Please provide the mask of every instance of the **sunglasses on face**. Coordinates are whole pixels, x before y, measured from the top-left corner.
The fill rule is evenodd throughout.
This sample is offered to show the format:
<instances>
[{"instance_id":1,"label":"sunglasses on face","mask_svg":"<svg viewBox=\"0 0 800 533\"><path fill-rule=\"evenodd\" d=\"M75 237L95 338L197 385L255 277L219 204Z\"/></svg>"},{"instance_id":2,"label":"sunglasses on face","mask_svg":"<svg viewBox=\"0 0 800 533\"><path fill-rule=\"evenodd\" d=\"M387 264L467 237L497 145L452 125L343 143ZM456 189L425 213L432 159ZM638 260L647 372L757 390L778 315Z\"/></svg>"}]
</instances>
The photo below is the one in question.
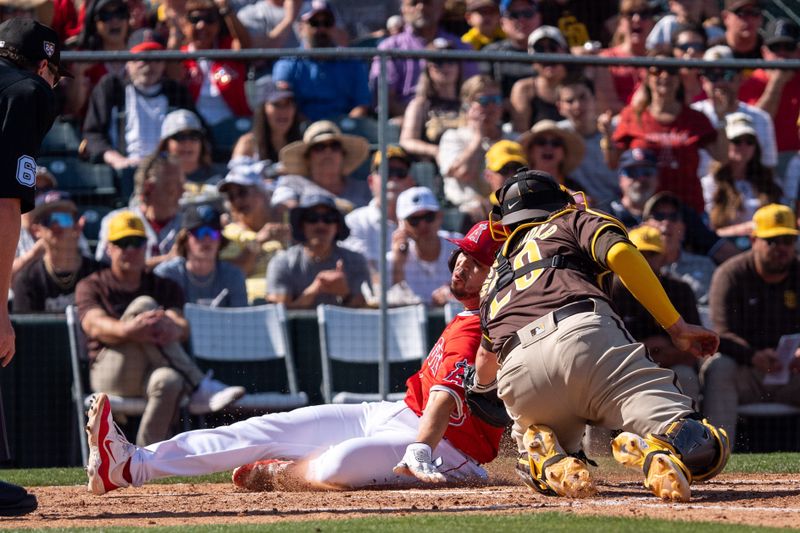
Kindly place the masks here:
<instances>
[{"instance_id":1,"label":"sunglasses on face","mask_svg":"<svg viewBox=\"0 0 800 533\"><path fill-rule=\"evenodd\" d=\"M651 178L657 176L657 172L656 169L648 167L633 167L624 170L623 175L631 179L636 179Z\"/></svg>"},{"instance_id":2,"label":"sunglasses on face","mask_svg":"<svg viewBox=\"0 0 800 533\"><path fill-rule=\"evenodd\" d=\"M121 6L116 9L108 11L102 11L98 12L96 16L96 20L102 22L107 23L114 19L121 20L128 20L129 16L130 16L127 7Z\"/></svg>"},{"instance_id":3,"label":"sunglasses on face","mask_svg":"<svg viewBox=\"0 0 800 533\"><path fill-rule=\"evenodd\" d=\"M413 227L416 227L423 221L427 222L428 224L433 223L436 217L437 213L431 211L423 214L415 215L410 216L405 219L407 223Z\"/></svg>"},{"instance_id":4,"label":"sunglasses on face","mask_svg":"<svg viewBox=\"0 0 800 533\"><path fill-rule=\"evenodd\" d=\"M697 52L701 52L705 50L705 45L701 42L688 42L684 43L677 44L674 46L684 52L690 52L688 51Z\"/></svg>"},{"instance_id":5,"label":"sunglasses on face","mask_svg":"<svg viewBox=\"0 0 800 533\"><path fill-rule=\"evenodd\" d=\"M534 17L538 12L535 8L529 8L531 9L526 9L514 11L510 11L506 13L506 17L507 17L513 20L524 19L529 19Z\"/></svg>"},{"instance_id":6,"label":"sunglasses on face","mask_svg":"<svg viewBox=\"0 0 800 533\"><path fill-rule=\"evenodd\" d=\"M730 140L731 143L737 146L743 145L750 146L755 146L757 140L751 136L741 136Z\"/></svg>"},{"instance_id":7,"label":"sunglasses on face","mask_svg":"<svg viewBox=\"0 0 800 533\"><path fill-rule=\"evenodd\" d=\"M318 143L311 146L310 151L315 152L321 152L327 149L338 151L342 151L342 144L338 141L327 141Z\"/></svg>"},{"instance_id":8,"label":"sunglasses on face","mask_svg":"<svg viewBox=\"0 0 800 533\"><path fill-rule=\"evenodd\" d=\"M190 233L198 240L203 240L208 238L214 241L219 240L221 236L221 232L217 229L210 226L201 226L191 230Z\"/></svg>"},{"instance_id":9,"label":"sunglasses on face","mask_svg":"<svg viewBox=\"0 0 800 533\"><path fill-rule=\"evenodd\" d=\"M649 217L657 221L667 221L676 222L680 220L680 214L677 212L654 212Z\"/></svg>"},{"instance_id":10,"label":"sunglasses on face","mask_svg":"<svg viewBox=\"0 0 800 533\"><path fill-rule=\"evenodd\" d=\"M769 50L775 53L784 52L788 53L793 52L797 50L797 45L794 43L783 42L779 42L768 45Z\"/></svg>"},{"instance_id":11,"label":"sunglasses on face","mask_svg":"<svg viewBox=\"0 0 800 533\"><path fill-rule=\"evenodd\" d=\"M660 76L663 72L671 76L677 74L678 69L675 67L659 67L653 66L648 69L648 71L651 75Z\"/></svg>"},{"instance_id":12,"label":"sunglasses on face","mask_svg":"<svg viewBox=\"0 0 800 533\"><path fill-rule=\"evenodd\" d=\"M320 17L316 18L313 18L308 21L308 24L313 28L330 28L334 26L335 22L332 18L324 17Z\"/></svg>"},{"instance_id":13,"label":"sunglasses on face","mask_svg":"<svg viewBox=\"0 0 800 533\"><path fill-rule=\"evenodd\" d=\"M388 170L388 175L389 179L394 179L399 180L407 178L409 174L408 168L398 167L392 167L390 166Z\"/></svg>"},{"instance_id":14,"label":"sunglasses on face","mask_svg":"<svg viewBox=\"0 0 800 533\"><path fill-rule=\"evenodd\" d=\"M68 229L74 227L75 221L73 214L64 212L52 212L42 223L49 228L57 226L63 229Z\"/></svg>"},{"instance_id":15,"label":"sunglasses on face","mask_svg":"<svg viewBox=\"0 0 800 533\"><path fill-rule=\"evenodd\" d=\"M335 212L331 211L327 211L323 213L312 211L304 214L302 218L302 223L313 224L319 223L321 222L327 224L334 224L339 222L339 215Z\"/></svg>"},{"instance_id":16,"label":"sunglasses on face","mask_svg":"<svg viewBox=\"0 0 800 533\"><path fill-rule=\"evenodd\" d=\"M769 246L779 245L782 246L793 246L796 242L797 238L795 236L787 235L763 239Z\"/></svg>"},{"instance_id":17,"label":"sunglasses on face","mask_svg":"<svg viewBox=\"0 0 800 533\"><path fill-rule=\"evenodd\" d=\"M758 18L762 16L761 11L756 9L741 9L733 11L733 12L737 17L742 18Z\"/></svg>"},{"instance_id":18,"label":"sunglasses on face","mask_svg":"<svg viewBox=\"0 0 800 533\"><path fill-rule=\"evenodd\" d=\"M497 173L507 179L515 175L519 169L523 167L523 165L516 163L510 163L503 166Z\"/></svg>"},{"instance_id":19,"label":"sunglasses on face","mask_svg":"<svg viewBox=\"0 0 800 533\"><path fill-rule=\"evenodd\" d=\"M734 80L738 74L738 71L731 69L712 69L704 71L703 76L712 83L716 83L720 81L730 82Z\"/></svg>"},{"instance_id":20,"label":"sunglasses on face","mask_svg":"<svg viewBox=\"0 0 800 533\"><path fill-rule=\"evenodd\" d=\"M492 104L499 105L503 103L503 97L498 94L496 95L485 95L479 96L474 100L482 106L487 106Z\"/></svg>"},{"instance_id":21,"label":"sunglasses on face","mask_svg":"<svg viewBox=\"0 0 800 533\"><path fill-rule=\"evenodd\" d=\"M559 138L549 138L541 137L533 140L533 145L541 147L545 147L560 148L564 146L563 141Z\"/></svg>"},{"instance_id":22,"label":"sunglasses on face","mask_svg":"<svg viewBox=\"0 0 800 533\"><path fill-rule=\"evenodd\" d=\"M187 21L193 25L203 22L207 24L213 24L218 22L218 18L216 14L211 12L198 12L194 13L190 13L187 17Z\"/></svg>"},{"instance_id":23,"label":"sunglasses on face","mask_svg":"<svg viewBox=\"0 0 800 533\"><path fill-rule=\"evenodd\" d=\"M170 138L178 142L189 141L198 141L202 140L202 136L199 132L193 131L186 131L182 132L178 132Z\"/></svg>"},{"instance_id":24,"label":"sunglasses on face","mask_svg":"<svg viewBox=\"0 0 800 533\"><path fill-rule=\"evenodd\" d=\"M557 43L549 40L539 40L533 47L534 53L559 53L563 51L561 46Z\"/></svg>"},{"instance_id":25,"label":"sunglasses on face","mask_svg":"<svg viewBox=\"0 0 800 533\"><path fill-rule=\"evenodd\" d=\"M143 237L133 236L125 237L112 242L112 244L119 248L124 250L133 249L139 249L143 247L146 243L147 239Z\"/></svg>"},{"instance_id":26,"label":"sunglasses on face","mask_svg":"<svg viewBox=\"0 0 800 533\"><path fill-rule=\"evenodd\" d=\"M633 10L631 11L627 11L621 12L621 16L622 16L628 19L632 19L638 15L640 19L648 19L654 17L654 12L651 10Z\"/></svg>"}]
</instances>

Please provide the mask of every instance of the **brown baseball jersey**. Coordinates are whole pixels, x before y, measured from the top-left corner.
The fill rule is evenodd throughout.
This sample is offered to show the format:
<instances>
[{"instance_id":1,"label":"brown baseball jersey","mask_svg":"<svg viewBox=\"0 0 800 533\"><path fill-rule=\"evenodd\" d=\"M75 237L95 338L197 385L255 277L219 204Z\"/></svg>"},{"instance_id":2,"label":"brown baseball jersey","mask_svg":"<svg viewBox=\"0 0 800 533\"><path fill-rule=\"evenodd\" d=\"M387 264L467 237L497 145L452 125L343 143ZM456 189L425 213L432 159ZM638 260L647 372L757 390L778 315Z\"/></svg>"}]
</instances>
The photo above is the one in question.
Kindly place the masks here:
<instances>
[{"instance_id":1,"label":"brown baseball jersey","mask_svg":"<svg viewBox=\"0 0 800 533\"><path fill-rule=\"evenodd\" d=\"M509 260L515 271L533 262L560 254L583 268L540 268L515 280L491 297L497 278L496 261L482 289L481 317L484 330L483 347L497 353L505 341L519 329L539 318L571 302L592 298L609 301L609 297L603 287L605 277L610 272L605 262L608 250L617 242L629 242L623 225L613 217L600 212L569 207L544 221L521 225L504 245L503 253Z\"/></svg>"}]
</instances>

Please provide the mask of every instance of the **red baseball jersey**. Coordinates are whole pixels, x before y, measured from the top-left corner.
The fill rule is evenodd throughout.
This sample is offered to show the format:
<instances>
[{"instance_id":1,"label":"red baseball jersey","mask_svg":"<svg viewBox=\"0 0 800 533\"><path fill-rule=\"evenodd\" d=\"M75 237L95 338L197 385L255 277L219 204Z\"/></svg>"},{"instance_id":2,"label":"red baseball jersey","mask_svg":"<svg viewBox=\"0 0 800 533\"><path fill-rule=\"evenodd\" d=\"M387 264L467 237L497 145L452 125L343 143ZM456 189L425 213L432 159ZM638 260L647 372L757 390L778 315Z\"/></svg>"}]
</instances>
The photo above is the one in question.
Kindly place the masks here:
<instances>
[{"instance_id":1,"label":"red baseball jersey","mask_svg":"<svg viewBox=\"0 0 800 533\"><path fill-rule=\"evenodd\" d=\"M407 390L405 402L417 415L421 416L430 395L431 391L445 391L456 401L456 409L451 413L449 424L444 436L455 447L481 464L492 461L497 455L503 428L497 428L487 424L471 414L466 404L463 384L464 372L467 365L475 363L475 358L481 339L481 330L478 310L461 312L445 329L423 364L421 370L407 379Z\"/></svg>"}]
</instances>

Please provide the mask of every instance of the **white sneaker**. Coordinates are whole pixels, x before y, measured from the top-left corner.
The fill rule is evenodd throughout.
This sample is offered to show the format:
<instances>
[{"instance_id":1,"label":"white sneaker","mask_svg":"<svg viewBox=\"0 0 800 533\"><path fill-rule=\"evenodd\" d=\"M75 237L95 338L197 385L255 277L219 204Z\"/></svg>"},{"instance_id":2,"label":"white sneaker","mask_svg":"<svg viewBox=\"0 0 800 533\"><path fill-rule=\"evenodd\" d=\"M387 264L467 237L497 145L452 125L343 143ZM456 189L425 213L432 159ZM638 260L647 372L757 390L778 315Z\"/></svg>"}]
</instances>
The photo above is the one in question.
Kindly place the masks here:
<instances>
[{"instance_id":1,"label":"white sneaker","mask_svg":"<svg viewBox=\"0 0 800 533\"><path fill-rule=\"evenodd\" d=\"M88 422L86 428L90 453L86 470L89 478L88 489L95 494L100 495L118 488L130 486L130 482L124 478L125 467L135 451L135 446L128 441L113 420L110 403L106 394L99 393L94 396L88 414Z\"/></svg>"},{"instance_id":2,"label":"white sneaker","mask_svg":"<svg viewBox=\"0 0 800 533\"><path fill-rule=\"evenodd\" d=\"M244 387L238 386L229 386L217 380L213 379L213 373L209 371L191 396L190 399L189 409L192 414L205 414L218 411L223 409L245 395L246 391Z\"/></svg>"}]
</instances>

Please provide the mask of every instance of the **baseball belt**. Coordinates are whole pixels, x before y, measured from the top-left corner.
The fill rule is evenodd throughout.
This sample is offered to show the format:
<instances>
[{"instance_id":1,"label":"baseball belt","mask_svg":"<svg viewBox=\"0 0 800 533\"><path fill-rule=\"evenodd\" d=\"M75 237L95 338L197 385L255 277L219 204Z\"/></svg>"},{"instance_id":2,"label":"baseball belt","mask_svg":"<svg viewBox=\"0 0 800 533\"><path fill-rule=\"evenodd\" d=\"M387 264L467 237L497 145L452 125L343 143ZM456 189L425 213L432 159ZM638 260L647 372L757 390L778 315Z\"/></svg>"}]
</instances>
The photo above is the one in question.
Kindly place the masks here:
<instances>
[{"instance_id":1,"label":"baseball belt","mask_svg":"<svg viewBox=\"0 0 800 533\"><path fill-rule=\"evenodd\" d=\"M567 318L579 313L595 312L595 302L592 300L581 300L561 307L552 312L553 317L553 321L555 325ZM518 334L514 333L502 346L497 356L498 364L502 364L510 353L521 344L521 340Z\"/></svg>"}]
</instances>

